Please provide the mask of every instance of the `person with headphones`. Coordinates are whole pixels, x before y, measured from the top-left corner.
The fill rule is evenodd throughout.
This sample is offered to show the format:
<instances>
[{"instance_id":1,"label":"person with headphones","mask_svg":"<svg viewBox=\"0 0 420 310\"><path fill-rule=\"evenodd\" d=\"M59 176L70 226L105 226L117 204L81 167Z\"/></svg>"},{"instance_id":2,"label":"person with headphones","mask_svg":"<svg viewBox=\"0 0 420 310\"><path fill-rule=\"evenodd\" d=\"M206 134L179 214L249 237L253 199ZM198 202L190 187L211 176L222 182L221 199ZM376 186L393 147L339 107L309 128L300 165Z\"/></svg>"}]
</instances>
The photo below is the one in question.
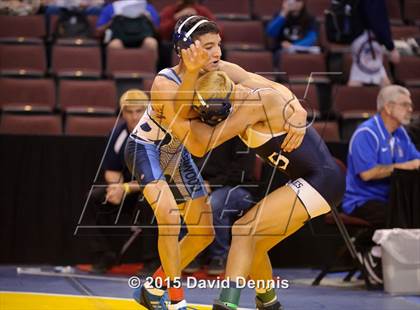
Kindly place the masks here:
<instances>
[{"instance_id":1,"label":"person with headphones","mask_svg":"<svg viewBox=\"0 0 420 310\"><path fill-rule=\"evenodd\" d=\"M199 115L184 104L192 101L191 90L199 74L208 71L223 70L237 83L254 87L268 86L283 89L284 87L255 74L246 71L234 64L221 61L221 40L217 24L200 16L188 16L179 20L175 26L174 43L178 55L195 41L198 46L202 46L207 56L206 63L196 77L185 76L186 68L182 60L174 67L161 70L154 80L151 91L151 103L128 139L125 152L127 165L136 177L147 200L153 209L157 220L159 232L158 245L162 266L153 275L154 283L147 283L134 291L134 299L148 309L166 308L171 309L186 309L186 303L180 282L181 270L191 262L195 256L210 244L214 238L211 207L206 203L207 195L203 180L188 151L184 148L183 142L167 128L178 125L169 123L175 121L173 111L179 108L182 117L193 118ZM299 146L305 133L305 127L286 126L288 132L283 144L287 150L292 150ZM297 100L290 104L294 112L291 118L297 122L306 122L306 113ZM183 216L189 233L178 243L180 228L180 216ZM166 290L168 290L169 304L165 304Z\"/></svg>"},{"instance_id":2,"label":"person with headphones","mask_svg":"<svg viewBox=\"0 0 420 310\"><path fill-rule=\"evenodd\" d=\"M173 111L175 120L172 124L163 122L184 144L193 155L201 157L214 148L236 136L240 137L247 146L255 150L260 158L287 176L290 180L287 184L266 195L232 226L232 241L229 253L225 277L229 281L229 285L222 288L219 299L214 302L213 309L222 310L232 310L238 307L241 291L249 277L258 283L256 287L256 304L258 309L282 309L274 290L272 270L268 254L271 248L298 230L308 221L330 211L331 207L339 204L343 196L346 179L325 144L314 128L308 127L302 143L299 147L291 151L286 151L281 147L286 135L285 127L293 114L292 103L297 100L294 94L286 89L279 91L269 87L256 89L252 89L236 84L223 71L212 71L198 78L191 107L200 115L200 119L185 119ZM206 52L197 47L181 51L187 69L186 78L200 68L200 61L195 60L202 55L202 65L205 65Z\"/></svg>"}]
</instances>

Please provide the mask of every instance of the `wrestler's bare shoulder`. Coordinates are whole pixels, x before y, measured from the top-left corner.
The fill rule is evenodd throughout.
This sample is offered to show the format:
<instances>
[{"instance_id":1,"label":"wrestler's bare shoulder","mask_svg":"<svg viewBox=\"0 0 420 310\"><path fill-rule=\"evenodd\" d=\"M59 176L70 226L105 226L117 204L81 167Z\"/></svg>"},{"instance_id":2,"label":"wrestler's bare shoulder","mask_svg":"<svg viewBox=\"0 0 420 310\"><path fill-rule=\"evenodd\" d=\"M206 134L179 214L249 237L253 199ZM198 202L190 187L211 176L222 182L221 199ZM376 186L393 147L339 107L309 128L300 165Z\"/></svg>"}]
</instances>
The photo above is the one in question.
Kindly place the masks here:
<instances>
[{"instance_id":1,"label":"wrestler's bare shoulder","mask_svg":"<svg viewBox=\"0 0 420 310\"><path fill-rule=\"evenodd\" d=\"M245 70L238 65L227 61L220 60L219 63L219 70L227 73L234 72L246 72Z\"/></svg>"},{"instance_id":2,"label":"wrestler's bare shoulder","mask_svg":"<svg viewBox=\"0 0 420 310\"><path fill-rule=\"evenodd\" d=\"M158 91L173 90L177 90L179 87L179 85L173 81L163 76L159 75L157 75L154 80L152 86L151 91Z\"/></svg>"}]
</instances>

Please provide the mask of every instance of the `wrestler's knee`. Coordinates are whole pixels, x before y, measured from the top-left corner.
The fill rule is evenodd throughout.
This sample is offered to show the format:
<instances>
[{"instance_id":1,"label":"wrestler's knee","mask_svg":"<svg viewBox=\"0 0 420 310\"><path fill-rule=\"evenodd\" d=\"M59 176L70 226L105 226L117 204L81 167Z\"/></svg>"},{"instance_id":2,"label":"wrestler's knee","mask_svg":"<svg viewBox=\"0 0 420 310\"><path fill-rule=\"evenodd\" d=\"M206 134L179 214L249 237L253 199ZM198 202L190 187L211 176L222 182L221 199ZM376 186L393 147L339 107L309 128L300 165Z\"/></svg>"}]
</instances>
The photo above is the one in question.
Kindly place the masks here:
<instances>
[{"instance_id":1,"label":"wrestler's knee","mask_svg":"<svg viewBox=\"0 0 420 310\"><path fill-rule=\"evenodd\" d=\"M238 220L239 221L236 221L232 227L232 243L247 245L254 245L255 243L255 239L253 235L253 226L248 223L243 223Z\"/></svg>"},{"instance_id":2,"label":"wrestler's knee","mask_svg":"<svg viewBox=\"0 0 420 310\"><path fill-rule=\"evenodd\" d=\"M205 225L188 225L188 233L189 235L194 237L194 243L196 243L200 248L204 248L211 244L214 240L215 236L215 232L213 226Z\"/></svg>"},{"instance_id":3,"label":"wrestler's knee","mask_svg":"<svg viewBox=\"0 0 420 310\"><path fill-rule=\"evenodd\" d=\"M159 225L179 225L180 219L180 213L178 207L169 187L165 181L159 180L159 181L152 183L146 185L143 192L148 202L153 208L156 219Z\"/></svg>"}]
</instances>

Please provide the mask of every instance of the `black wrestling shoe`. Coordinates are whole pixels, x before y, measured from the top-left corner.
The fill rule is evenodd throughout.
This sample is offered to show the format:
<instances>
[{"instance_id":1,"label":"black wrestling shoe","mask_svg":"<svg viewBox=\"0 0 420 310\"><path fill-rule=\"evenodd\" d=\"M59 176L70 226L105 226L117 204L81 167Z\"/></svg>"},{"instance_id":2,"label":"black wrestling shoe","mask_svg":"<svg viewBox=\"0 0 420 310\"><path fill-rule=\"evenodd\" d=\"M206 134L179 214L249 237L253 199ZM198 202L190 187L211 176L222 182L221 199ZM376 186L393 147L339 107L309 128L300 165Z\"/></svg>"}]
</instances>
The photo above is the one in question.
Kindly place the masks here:
<instances>
[{"instance_id":1,"label":"black wrestling shoe","mask_svg":"<svg viewBox=\"0 0 420 310\"><path fill-rule=\"evenodd\" d=\"M109 270L115 265L117 261L117 257L115 253L111 252L103 252L98 255L98 257L97 262L92 265L92 268L90 272L94 274L104 274Z\"/></svg>"},{"instance_id":2,"label":"black wrestling shoe","mask_svg":"<svg viewBox=\"0 0 420 310\"><path fill-rule=\"evenodd\" d=\"M181 271L188 274L192 274L200 270L201 268L201 266L197 258L196 258L187 266Z\"/></svg>"},{"instance_id":3,"label":"black wrestling shoe","mask_svg":"<svg viewBox=\"0 0 420 310\"><path fill-rule=\"evenodd\" d=\"M225 271L226 259L225 259L222 257L217 256L212 258L211 259L207 269L207 274L209 275L216 276L221 274Z\"/></svg>"},{"instance_id":4,"label":"black wrestling shoe","mask_svg":"<svg viewBox=\"0 0 420 310\"><path fill-rule=\"evenodd\" d=\"M231 308L221 301L217 299L215 299L213 303L212 309L217 310L231 310L234 308Z\"/></svg>"},{"instance_id":5,"label":"black wrestling shoe","mask_svg":"<svg viewBox=\"0 0 420 310\"><path fill-rule=\"evenodd\" d=\"M259 310L284 310L284 308L276 298L276 300L269 303L264 304L261 300L261 299L257 297L255 298L256 304L256 308Z\"/></svg>"}]
</instances>

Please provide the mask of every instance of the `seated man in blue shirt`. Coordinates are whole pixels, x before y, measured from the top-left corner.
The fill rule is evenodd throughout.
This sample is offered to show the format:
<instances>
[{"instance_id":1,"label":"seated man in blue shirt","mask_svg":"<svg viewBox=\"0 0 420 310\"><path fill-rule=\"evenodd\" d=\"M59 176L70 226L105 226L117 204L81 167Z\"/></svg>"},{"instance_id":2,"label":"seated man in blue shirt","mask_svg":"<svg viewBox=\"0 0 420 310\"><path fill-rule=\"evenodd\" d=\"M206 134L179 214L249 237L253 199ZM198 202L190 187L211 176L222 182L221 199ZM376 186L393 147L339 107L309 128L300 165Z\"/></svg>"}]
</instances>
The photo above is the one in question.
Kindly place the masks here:
<instances>
[{"instance_id":1,"label":"seated man in blue shirt","mask_svg":"<svg viewBox=\"0 0 420 310\"><path fill-rule=\"evenodd\" d=\"M420 153L413 144L403 126L409 124L413 108L413 104L410 97L410 93L406 88L395 85L390 85L381 89L377 99L377 114L360 125L354 133L350 141L347 163L346 190L343 202L343 209L345 213L367 220L374 229L383 228L385 224L385 214L390 188L390 175L394 169L404 169L408 170L419 169L420 161ZM371 251L368 255L381 256L377 251ZM380 276L377 280L374 274L370 274L376 282L381 283ZM372 264L366 264L367 271Z\"/></svg>"}]
</instances>

